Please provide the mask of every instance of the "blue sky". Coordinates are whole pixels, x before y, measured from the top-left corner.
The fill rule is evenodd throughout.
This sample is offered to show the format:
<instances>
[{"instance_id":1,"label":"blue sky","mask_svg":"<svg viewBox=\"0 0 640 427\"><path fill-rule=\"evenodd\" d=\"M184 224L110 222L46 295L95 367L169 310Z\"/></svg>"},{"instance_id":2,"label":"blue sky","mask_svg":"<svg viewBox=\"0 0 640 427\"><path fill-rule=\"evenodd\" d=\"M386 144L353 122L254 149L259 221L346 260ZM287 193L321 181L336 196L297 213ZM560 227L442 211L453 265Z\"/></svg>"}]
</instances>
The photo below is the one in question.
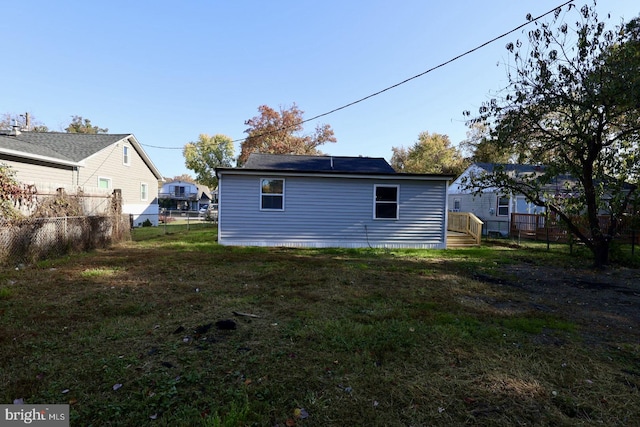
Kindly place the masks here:
<instances>
[{"instance_id":1,"label":"blue sky","mask_svg":"<svg viewBox=\"0 0 640 427\"><path fill-rule=\"evenodd\" d=\"M30 113L54 131L62 130L76 114L113 133L134 133L164 177L190 173L184 165L181 148L201 133L226 135L237 141L246 137L244 121L258 115L257 106L288 107L295 102L307 118L322 114L412 77L473 48L524 23L527 12L537 17L565 1L534 0L526 1L502 0L472 1L380 0L266 1L250 0L136 1L107 0L85 1L22 0L4 8L0 29L0 40L4 40L0 113ZM338 142L320 147L330 155L383 157L390 160L392 147L411 146L422 131L448 135L455 145L466 137L463 110L477 111L480 104L506 85L507 42L525 38L521 30L454 62L371 99L304 125L309 133L318 124L327 123L334 129ZM610 12L613 24L640 15L640 6L634 0L611 0L598 3L601 18Z\"/></svg>"}]
</instances>

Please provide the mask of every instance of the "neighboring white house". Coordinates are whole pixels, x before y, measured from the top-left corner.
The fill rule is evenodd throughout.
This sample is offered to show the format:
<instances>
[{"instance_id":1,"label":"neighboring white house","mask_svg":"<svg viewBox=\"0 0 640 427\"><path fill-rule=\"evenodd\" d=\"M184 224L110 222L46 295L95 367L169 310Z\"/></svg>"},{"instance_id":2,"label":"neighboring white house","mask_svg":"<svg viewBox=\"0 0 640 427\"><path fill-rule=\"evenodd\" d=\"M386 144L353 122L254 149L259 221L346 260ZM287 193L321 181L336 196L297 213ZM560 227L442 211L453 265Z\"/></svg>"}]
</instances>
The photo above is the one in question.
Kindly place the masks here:
<instances>
[{"instance_id":1,"label":"neighboring white house","mask_svg":"<svg viewBox=\"0 0 640 427\"><path fill-rule=\"evenodd\" d=\"M11 131L0 131L0 162L10 166L15 173L16 179L22 183L35 185L40 193L62 188L70 194L77 194L78 190L88 194L109 194L118 188L121 192L123 204L122 212L133 216L134 225L149 218L153 225L158 225L158 182L162 180L162 176L133 134L90 134L47 132L25 132L15 128ZM96 206L94 211L87 214L101 214L100 207Z\"/></svg>"},{"instance_id":2,"label":"neighboring white house","mask_svg":"<svg viewBox=\"0 0 640 427\"><path fill-rule=\"evenodd\" d=\"M447 188L453 177L448 175L416 174L397 173L383 158L252 154L243 168L216 168L219 183L218 242L224 245L311 247L447 248Z\"/></svg>"},{"instance_id":3,"label":"neighboring white house","mask_svg":"<svg viewBox=\"0 0 640 427\"><path fill-rule=\"evenodd\" d=\"M495 234L508 235L511 213L535 214L544 212L544 208L527 201L523 195L510 193L498 188L491 188L483 189L479 194L474 195L472 190L465 187L464 183L469 177L492 173L497 168L512 174L534 174L540 172L540 166L529 165L509 164L475 163L468 168L449 186L448 195L449 210L456 212L468 212L472 213L484 222L483 233L488 234Z\"/></svg>"},{"instance_id":4,"label":"neighboring white house","mask_svg":"<svg viewBox=\"0 0 640 427\"><path fill-rule=\"evenodd\" d=\"M217 192L211 190L206 186L185 181L177 180L173 180L164 183L160 189L159 196L163 208L171 210L182 210L197 211L202 208L206 208L212 203L217 203Z\"/></svg>"}]
</instances>

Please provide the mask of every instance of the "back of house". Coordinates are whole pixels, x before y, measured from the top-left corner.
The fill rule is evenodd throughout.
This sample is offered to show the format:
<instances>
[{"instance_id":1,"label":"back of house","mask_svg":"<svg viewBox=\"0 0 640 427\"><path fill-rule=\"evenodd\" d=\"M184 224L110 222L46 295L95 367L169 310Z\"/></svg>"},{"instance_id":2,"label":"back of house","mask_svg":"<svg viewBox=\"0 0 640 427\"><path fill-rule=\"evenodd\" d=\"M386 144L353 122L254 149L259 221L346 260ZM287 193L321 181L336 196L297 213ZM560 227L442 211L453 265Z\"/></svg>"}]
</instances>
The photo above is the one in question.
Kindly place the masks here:
<instances>
[{"instance_id":1,"label":"back of house","mask_svg":"<svg viewBox=\"0 0 640 427\"><path fill-rule=\"evenodd\" d=\"M322 247L446 248L447 188L452 176L396 173L383 158L252 154L243 168L216 168L219 185L218 240L223 245Z\"/></svg>"}]
</instances>

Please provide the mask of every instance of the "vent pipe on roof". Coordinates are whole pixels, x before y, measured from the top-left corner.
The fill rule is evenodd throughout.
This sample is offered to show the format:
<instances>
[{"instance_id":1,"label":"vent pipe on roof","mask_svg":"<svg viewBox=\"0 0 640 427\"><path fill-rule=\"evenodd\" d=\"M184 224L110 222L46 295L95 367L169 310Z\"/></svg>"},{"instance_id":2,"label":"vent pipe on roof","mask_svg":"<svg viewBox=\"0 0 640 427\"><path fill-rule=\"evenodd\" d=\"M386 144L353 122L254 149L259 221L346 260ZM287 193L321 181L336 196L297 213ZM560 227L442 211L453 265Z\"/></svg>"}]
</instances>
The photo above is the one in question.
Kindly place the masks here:
<instances>
[{"instance_id":1,"label":"vent pipe on roof","mask_svg":"<svg viewBox=\"0 0 640 427\"><path fill-rule=\"evenodd\" d=\"M18 124L16 119L14 119L13 122L12 129L9 134L12 136L17 136L21 134L19 125Z\"/></svg>"}]
</instances>

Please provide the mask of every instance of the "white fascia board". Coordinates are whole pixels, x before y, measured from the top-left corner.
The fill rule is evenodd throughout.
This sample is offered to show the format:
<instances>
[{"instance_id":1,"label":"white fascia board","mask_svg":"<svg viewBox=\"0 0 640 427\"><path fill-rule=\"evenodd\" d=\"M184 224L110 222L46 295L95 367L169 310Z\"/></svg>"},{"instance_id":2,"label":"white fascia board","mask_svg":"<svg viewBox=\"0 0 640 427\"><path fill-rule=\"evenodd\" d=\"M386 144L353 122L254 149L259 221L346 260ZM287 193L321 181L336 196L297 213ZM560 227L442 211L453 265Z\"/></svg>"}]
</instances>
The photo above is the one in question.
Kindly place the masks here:
<instances>
[{"instance_id":1,"label":"white fascia board","mask_svg":"<svg viewBox=\"0 0 640 427\"><path fill-rule=\"evenodd\" d=\"M35 160L68 166L80 167L84 167L84 162L76 162L68 160L64 160L51 157L38 155L15 150L8 149L4 148L0 148L0 153L2 153L20 158L30 159Z\"/></svg>"}]
</instances>

